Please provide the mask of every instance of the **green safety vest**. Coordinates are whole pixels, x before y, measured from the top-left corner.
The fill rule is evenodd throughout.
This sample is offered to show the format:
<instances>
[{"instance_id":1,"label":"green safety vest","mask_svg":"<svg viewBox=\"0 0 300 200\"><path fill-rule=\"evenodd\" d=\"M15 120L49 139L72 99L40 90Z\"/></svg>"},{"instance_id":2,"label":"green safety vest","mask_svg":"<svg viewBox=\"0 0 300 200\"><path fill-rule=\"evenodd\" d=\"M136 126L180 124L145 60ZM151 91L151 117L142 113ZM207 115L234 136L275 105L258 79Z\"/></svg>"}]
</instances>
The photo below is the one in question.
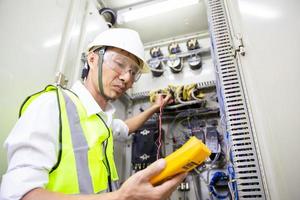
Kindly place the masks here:
<instances>
[{"instance_id":1,"label":"green safety vest","mask_svg":"<svg viewBox=\"0 0 300 200\"><path fill-rule=\"evenodd\" d=\"M106 124L99 114L88 116L85 109L77 96L72 92L59 86L58 87L49 85L44 90L30 96L25 100L20 110L19 117L23 114L29 105L40 95L47 92L55 92L57 96L59 109L59 145L58 160L56 164L49 173L49 181L45 188L50 191L61 192L67 194L93 194L107 189L111 180L114 181L118 180L118 176L113 156L113 141L112 130Z\"/></svg>"}]
</instances>

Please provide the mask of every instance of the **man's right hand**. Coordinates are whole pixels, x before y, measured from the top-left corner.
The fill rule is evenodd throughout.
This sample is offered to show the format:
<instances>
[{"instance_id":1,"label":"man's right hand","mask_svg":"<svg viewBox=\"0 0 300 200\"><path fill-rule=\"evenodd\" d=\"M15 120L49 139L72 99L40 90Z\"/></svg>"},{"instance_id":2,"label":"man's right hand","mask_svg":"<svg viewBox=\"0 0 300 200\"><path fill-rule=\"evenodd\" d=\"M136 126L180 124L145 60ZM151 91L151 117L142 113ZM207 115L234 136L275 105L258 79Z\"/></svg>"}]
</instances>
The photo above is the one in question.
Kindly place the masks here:
<instances>
[{"instance_id":1,"label":"man's right hand","mask_svg":"<svg viewBox=\"0 0 300 200\"><path fill-rule=\"evenodd\" d=\"M155 162L145 169L138 172L129 178L122 186L117 192L121 198L119 199L141 200L160 200L167 199L177 187L184 179L186 176L186 174L181 174L174 177L157 186L153 186L150 182L150 178L160 173L165 167L166 163L164 159L160 159Z\"/></svg>"},{"instance_id":2,"label":"man's right hand","mask_svg":"<svg viewBox=\"0 0 300 200\"><path fill-rule=\"evenodd\" d=\"M154 187L150 182L150 178L158 174L164 169L166 164L164 159L160 159L152 164L147 168L143 170L138 172L132 176L126 181L124 183L120 189L114 192L98 194L96 195L65 195L61 193L53 192L48 191L42 188L37 188L33 189L23 196L22 200L41 200L39 199L48 200L163 200L168 198L176 188L183 180L186 176L186 174L181 174L176 176L171 179L166 181L160 185Z\"/></svg>"}]
</instances>

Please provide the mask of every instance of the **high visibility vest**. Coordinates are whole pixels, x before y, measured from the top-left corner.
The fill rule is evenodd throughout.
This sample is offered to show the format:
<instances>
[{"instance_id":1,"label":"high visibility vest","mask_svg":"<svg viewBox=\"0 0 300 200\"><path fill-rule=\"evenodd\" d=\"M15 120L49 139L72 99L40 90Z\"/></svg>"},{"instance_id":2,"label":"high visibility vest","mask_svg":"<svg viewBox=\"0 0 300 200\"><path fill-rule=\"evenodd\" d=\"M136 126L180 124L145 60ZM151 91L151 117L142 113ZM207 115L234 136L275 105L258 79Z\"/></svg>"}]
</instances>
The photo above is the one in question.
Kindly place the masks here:
<instances>
[{"instance_id":1,"label":"high visibility vest","mask_svg":"<svg viewBox=\"0 0 300 200\"><path fill-rule=\"evenodd\" d=\"M93 194L108 189L108 182L118 180L118 176L113 156L113 141L112 130L106 124L99 113L89 116L88 117L85 109L76 94L66 89L59 87L49 85L44 90L32 95L25 100L20 110L19 117L26 111L27 107L40 95L47 92L55 92L58 100L59 114L59 127L58 160L56 164L49 173L49 181L45 188L50 191L61 192L67 194Z\"/></svg>"}]
</instances>

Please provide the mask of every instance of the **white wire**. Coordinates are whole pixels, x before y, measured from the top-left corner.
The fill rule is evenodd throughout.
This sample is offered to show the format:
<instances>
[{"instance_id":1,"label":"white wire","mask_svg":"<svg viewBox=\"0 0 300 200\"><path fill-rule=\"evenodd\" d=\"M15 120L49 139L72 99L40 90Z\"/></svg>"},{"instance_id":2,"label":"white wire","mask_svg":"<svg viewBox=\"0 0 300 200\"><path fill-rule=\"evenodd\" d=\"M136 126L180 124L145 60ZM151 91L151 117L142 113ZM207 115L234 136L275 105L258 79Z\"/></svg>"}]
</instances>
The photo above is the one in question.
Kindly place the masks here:
<instances>
[{"instance_id":1,"label":"white wire","mask_svg":"<svg viewBox=\"0 0 300 200\"><path fill-rule=\"evenodd\" d=\"M235 199L235 195L231 186L231 182L229 180L228 185L228 186L232 199Z\"/></svg>"}]
</instances>

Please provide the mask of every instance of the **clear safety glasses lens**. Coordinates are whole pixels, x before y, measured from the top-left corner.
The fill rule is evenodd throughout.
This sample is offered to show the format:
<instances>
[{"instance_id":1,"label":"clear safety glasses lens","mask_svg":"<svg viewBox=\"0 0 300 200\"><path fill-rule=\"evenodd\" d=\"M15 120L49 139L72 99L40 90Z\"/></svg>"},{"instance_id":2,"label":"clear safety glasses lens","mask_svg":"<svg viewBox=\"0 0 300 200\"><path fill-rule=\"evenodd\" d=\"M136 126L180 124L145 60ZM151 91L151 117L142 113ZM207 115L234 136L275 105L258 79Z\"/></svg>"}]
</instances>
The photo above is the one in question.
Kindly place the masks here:
<instances>
[{"instance_id":1,"label":"clear safety glasses lens","mask_svg":"<svg viewBox=\"0 0 300 200\"><path fill-rule=\"evenodd\" d=\"M132 60L132 59L125 56L124 55L113 52L109 52L109 54L107 55L105 55L105 60L111 68L119 74L122 75L128 73L129 73L132 80L136 82L140 77L141 75L141 71L139 67L136 62Z\"/></svg>"}]
</instances>

